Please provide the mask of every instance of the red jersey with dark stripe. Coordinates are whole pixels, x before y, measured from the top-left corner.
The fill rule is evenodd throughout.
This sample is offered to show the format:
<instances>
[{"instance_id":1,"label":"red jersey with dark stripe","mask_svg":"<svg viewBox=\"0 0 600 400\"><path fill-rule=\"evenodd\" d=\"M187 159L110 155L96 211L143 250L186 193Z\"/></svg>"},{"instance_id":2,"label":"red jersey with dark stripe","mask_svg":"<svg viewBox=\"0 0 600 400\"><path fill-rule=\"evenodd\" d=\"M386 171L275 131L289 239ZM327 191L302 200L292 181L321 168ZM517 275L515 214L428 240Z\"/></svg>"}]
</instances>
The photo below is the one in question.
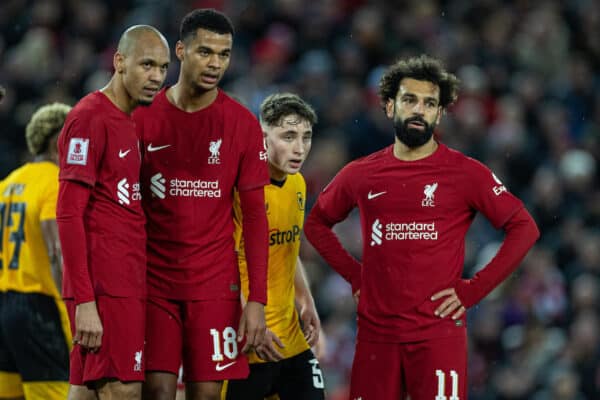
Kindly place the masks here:
<instances>
[{"instance_id":1,"label":"red jersey with dark stripe","mask_svg":"<svg viewBox=\"0 0 600 400\"><path fill-rule=\"evenodd\" d=\"M261 128L253 114L221 91L210 106L195 112L185 112L169 102L164 88L149 108L138 108L133 114L143 146L142 187L144 206L147 217L148 251L148 289L150 295L166 298L188 300L219 299L239 299L239 272L234 247L233 199L234 187L241 191L258 188L269 183Z\"/></svg>"},{"instance_id":2,"label":"red jersey with dark stripe","mask_svg":"<svg viewBox=\"0 0 600 400\"><path fill-rule=\"evenodd\" d=\"M462 277L465 249L465 235L477 212L481 212L498 229L524 206L521 201L511 194L493 173L481 163L439 143L436 152L424 159L408 162L396 159L391 146L349 164L343 168L319 196L316 206L332 224L344 220L353 208L359 208L362 228L363 252L360 294L358 309L358 338L366 340L384 342L403 342L457 335L465 328L465 319L454 321L449 318L441 319L433 314L441 301L432 302L430 298L435 292L452 287Z\"/></svg>"},{"instance_id":3,"label":"red jersey with dark stripe","mask_svg":"<svg viewBox=\"0 0 600 400\"><path fill-rule=\"evenodd\" d=\"M102 92L96 91L84 97L69 113L58 140L60 180L78 181L93 188L84 217L89 274L95 294L128 297L145 297L145 278L146 261L145 252L145 219L141 204L141 196L139 178L141 158L138 140L133 122L128 115L120 110ZM71 282L69 272L65 271L63 298L73 298L75 282Z\"/></svg>"}]
</instances>

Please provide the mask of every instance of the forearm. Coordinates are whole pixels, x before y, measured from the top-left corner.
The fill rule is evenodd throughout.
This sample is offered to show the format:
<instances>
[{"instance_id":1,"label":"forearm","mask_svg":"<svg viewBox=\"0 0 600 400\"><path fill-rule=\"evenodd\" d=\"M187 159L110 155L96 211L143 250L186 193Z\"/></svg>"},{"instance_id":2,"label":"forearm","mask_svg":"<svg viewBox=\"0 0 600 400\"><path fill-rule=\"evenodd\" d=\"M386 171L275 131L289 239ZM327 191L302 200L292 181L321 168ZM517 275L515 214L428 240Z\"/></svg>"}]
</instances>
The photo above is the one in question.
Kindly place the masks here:
<instances>
[{"instance_id":1,"label":"forearm","mask_svg":"<svg viewBox=\"0 0 600 400\"><path fill-rule=\"evenodd\" d=\"M468 308L477 303L509 276L518 266L527 253L539 237L540 233L534 221L525 208L521 208L505 225L505 238L495 257L480 271L473 278L466 280L462 280L457 283L456 292L463 305Z\"/></svg>"},{"instance_id":2,"label":"forearm","mask_svg":"<svg viewBox=\"0 0 600 400\"><path fill-rule=\"evenodd\" d=\"M248 271L249 285L249 294L247 300L266 304L267 298L267 273L268 251L268 225L265 211L264 198L264 189L261 187L256 189L239 192L240 200L240 205L242 212L242 232Z\"/></svg>"},{"instance_id":3,"label":"forearm","mask_svg":"<svg viewBox=\"0 0 600 400\"><path fill-rule=\"evenodd\" d=\"M84 214L91 192L91 188L79 183L68 181L61 181L57 206L57 217L58 231L62 247L62 253L64 265L64 273L71 285L76 304L87 302L95 300L94 293L88 269L88 253L85 229L83 219Z\"/></svg>"},{"instance_id":4,"label":"forearm","mask_svg":"<svg viewBox=\"0 0 600 400\"><path fill-rule=\"evenodd\" d=\"M317 203L307 219L304 229L305 235L309 241L331 267L335 270L346 280L352 285L352 292L354 293L360 288L361 278L361 265L350 253L345 250L337 237L332 230L334 224L327 219L319 208Z\"/></svg>"},{"instance_id":5,"label":"forearm","mask_svg":"<svg viewBox=\"0 0 600 400\"><path fill-rule=\"evenodd\" d=\"M295 297L296 303L302 307L311 306L314 308L314 301L305 273L303 264L298 256L296 267L294 283L295 289Z\"/></svg>"},{"instance_id":6,"label":"forearm","mask_svg":"<svg viewBox=\"0 0 600 400\"><path fill-rule=\"evenodd\" d=\"M40 224L42 233L46 247L48 256L50 263L52 277L59 294L62 292L62 256L56 219L51 219L47 220L43 220Z\"/></svg>"}]
</instances>

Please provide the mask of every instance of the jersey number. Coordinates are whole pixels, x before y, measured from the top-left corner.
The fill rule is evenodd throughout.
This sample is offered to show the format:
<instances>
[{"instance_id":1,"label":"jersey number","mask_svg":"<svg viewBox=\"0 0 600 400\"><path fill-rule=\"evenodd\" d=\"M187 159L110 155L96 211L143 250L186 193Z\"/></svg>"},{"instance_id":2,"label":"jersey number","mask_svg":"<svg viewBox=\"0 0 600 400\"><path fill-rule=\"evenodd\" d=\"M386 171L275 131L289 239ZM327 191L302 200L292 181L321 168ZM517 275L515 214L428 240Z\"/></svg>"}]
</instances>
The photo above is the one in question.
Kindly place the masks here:
<instances>
[{"instance_id":1,"label":"jersey number","mask_svg":"<svg viewBox=\"0 0 600 400\"><path fill-rule=\"evenodd\" d=\"M0 215L2 219L0 222L0 252L4 251L3 247L5 230L9 235L8 241L14 243L14 250L9 262L8 267L10 269L18 269L19 265L19 257L21 245L25 240L24 228L26 205L26 203L20 202L15 203L0 203ZM18 214L18 223L16 223L13 214ZM0 269L4 267L2 259L0 259ZM7 261L10 258L6 257Z\"/></svg>"},{"instance_id":2,"label":"jersey number","mask_svg":"<svg viewBox=\"0 0 600 400\"><path fill-rule=\"evenodd\" d=\"M452 389L451 396L448 398L445 394L445 373L439 369L435 371L437 377L438 383L438 391L435 400L459 400L458 393L458 373L453 370L450 371L450 375L452 380Z\"/></svg>"},{"instance_id":3,"label":"jersey number","mask_svg":"<svg viewBox=\"0 0 600 400\"><path fill-rule=\"evenodd\" d=\"M318 389L324 389L324 381L321 369L317 360L318 359L312 358L314 359L309 360L309 362L312 366L313 382L314 387Z\"/></svg>"},{"instance_id":4,"label":"jersey number","mask_svg":"<svg viewBox=\"0 0 600 400\"><path fill-rule=\"evenodd\" d=\"M230 359L235 359L238 353L237 340L236 341L237 336L236 331L231 327L226 327L222 333L222 338L219 331L215 329L210 329L210 333L213 339L213 345L214 351L212 356L212 360L216 362L223 361L223 354ZM223 353L221 351L221 342L223 345Z\"/></svg>"}]
</instances>

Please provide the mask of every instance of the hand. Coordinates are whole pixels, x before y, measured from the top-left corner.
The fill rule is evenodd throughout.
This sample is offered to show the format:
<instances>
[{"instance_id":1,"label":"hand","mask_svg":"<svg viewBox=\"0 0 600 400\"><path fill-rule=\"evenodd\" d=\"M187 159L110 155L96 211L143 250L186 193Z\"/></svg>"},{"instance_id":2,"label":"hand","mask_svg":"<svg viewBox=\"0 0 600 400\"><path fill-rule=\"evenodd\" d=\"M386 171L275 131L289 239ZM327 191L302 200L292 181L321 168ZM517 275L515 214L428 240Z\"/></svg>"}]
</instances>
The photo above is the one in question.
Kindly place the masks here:
<instances>
[{"instance_id":1,"label":"hand","mask_svg":"<svg viewBox=\"0 0 600 400\"><path fill-rule=\"evenodd\" d=\"M458 297L454 288L448 288L434 294L431 298L432 302L444 297L447 297L438 308L434 312L436 316L440 316L440 318L444 318L449 315L453 313L452 318L454 320L458 319L465 313L466 309L461 303L460 299Z\"/></svg>"},{"instance_id":2,"label":"hand","mask_svg":"<svg viewBox=\"0 0 600 400\"><path fill-rule=\"evenodd\" d=\"M353 293L353 298L356 304L357 305L358 305L360 296L360 289L357 290L357 291Z\"/></svg>"},{"instance_id":3,"label":"hand","mask_svg":"<svg viewBox=\"0 0 600 400\"><path fill-rule=\"evenodd\" d=\"M303 331L306 339L310 347L312 347L318 342L319 334L321 329L321 325L320 320L315 308L314 303L310 303L312 304L302 306L299 313L302 321L303 327Z\"/></svg>"},{"instance_id":4,"label":"hand","mask_svg":"<svg viewBox=\"0 0 600 400\"><path fill-rule=\"evenodd\" d=\"M246 342L241 352L247 353L253 350L260 344L264 342L264 338L266 330L266 326L264 310L264 305L260 303L252 301L249 301L244 308L241 318L237 334L238 338L238 342L241 342L246 335Z\"/></svg>"},{"instance_id":5,"label":"hand","mask_svg":"<svg viewBox=\"0 0 600 400\"><path fill-rule=\"evenodd\" d=\"M78 344L83 348L91 352L96 352L101 345L103 333L103 327L97 309L95 301L78 304L76 307L75 316L75 324L76 332L73 338L73 343Z\"/></svg>"},{"instance_id":6,"label":"hand","mask_svg":"<svg viewBox=\"0 0 600 400\"><path fill-rule=\"evenodd\" d=\"M316 358L320 361L325 357L327 350L327 342L326 337L322 329L321 328L319 335L318 340L312 349L314 354Z\"/></svg>"},{"instance_id":7,"label":"hand","mask_svg":"<svg viewBox=\"0 0 600 400\"><path fill-rule=\"evenodd\" d=\"M277 335L270 330L266 329L263 342L258 345L255 349L257 356L266 361L274 362L282 360L283 356L278 350L275 346L274 343L280 348L285 347Z\"/></svg>"}]
</instances>

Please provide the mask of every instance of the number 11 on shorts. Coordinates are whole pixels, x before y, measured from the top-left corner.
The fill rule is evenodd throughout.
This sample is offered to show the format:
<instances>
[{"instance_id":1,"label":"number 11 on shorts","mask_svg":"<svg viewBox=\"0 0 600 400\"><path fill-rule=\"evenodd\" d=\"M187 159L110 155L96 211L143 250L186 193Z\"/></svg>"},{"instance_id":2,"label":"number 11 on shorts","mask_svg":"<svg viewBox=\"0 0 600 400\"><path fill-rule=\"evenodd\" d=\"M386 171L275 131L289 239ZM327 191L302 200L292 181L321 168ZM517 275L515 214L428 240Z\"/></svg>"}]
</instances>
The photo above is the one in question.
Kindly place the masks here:
<instances>
[{"instance_id":1,"label":"number 11 on shorts","mask_svg":"<svg viewBox=\"0 0 600 400\"><path fill-rule=\"evenodd\" d=\"M216 329L210 329L210 333L213 339L213 345L214 351L212 356L212 360L216 362L223 361L223 354L227 357L230 359L235 359L238 354L237 340L236 342L237 335L236 331L231 327L226 327L222 333L222 338L220 332ZM223 343L223 353L221 353L221 341Z\"/></svg>"},{"instance_id":2,"label":"number 11 on shorts","mask_svg":"<svg viewBox=\"0 0 600 400\"><path fill-rule=\"evenodd\" d=\"M445 395L445 375L444 371L437 369L435 373L437 377L438 385L438 391L435 400L459 400L458 393L458 375L456 371L452 370L450 371L450 375L452 380L452 384L451 395L449 398Z\"/></svg>"}]
</instances>

